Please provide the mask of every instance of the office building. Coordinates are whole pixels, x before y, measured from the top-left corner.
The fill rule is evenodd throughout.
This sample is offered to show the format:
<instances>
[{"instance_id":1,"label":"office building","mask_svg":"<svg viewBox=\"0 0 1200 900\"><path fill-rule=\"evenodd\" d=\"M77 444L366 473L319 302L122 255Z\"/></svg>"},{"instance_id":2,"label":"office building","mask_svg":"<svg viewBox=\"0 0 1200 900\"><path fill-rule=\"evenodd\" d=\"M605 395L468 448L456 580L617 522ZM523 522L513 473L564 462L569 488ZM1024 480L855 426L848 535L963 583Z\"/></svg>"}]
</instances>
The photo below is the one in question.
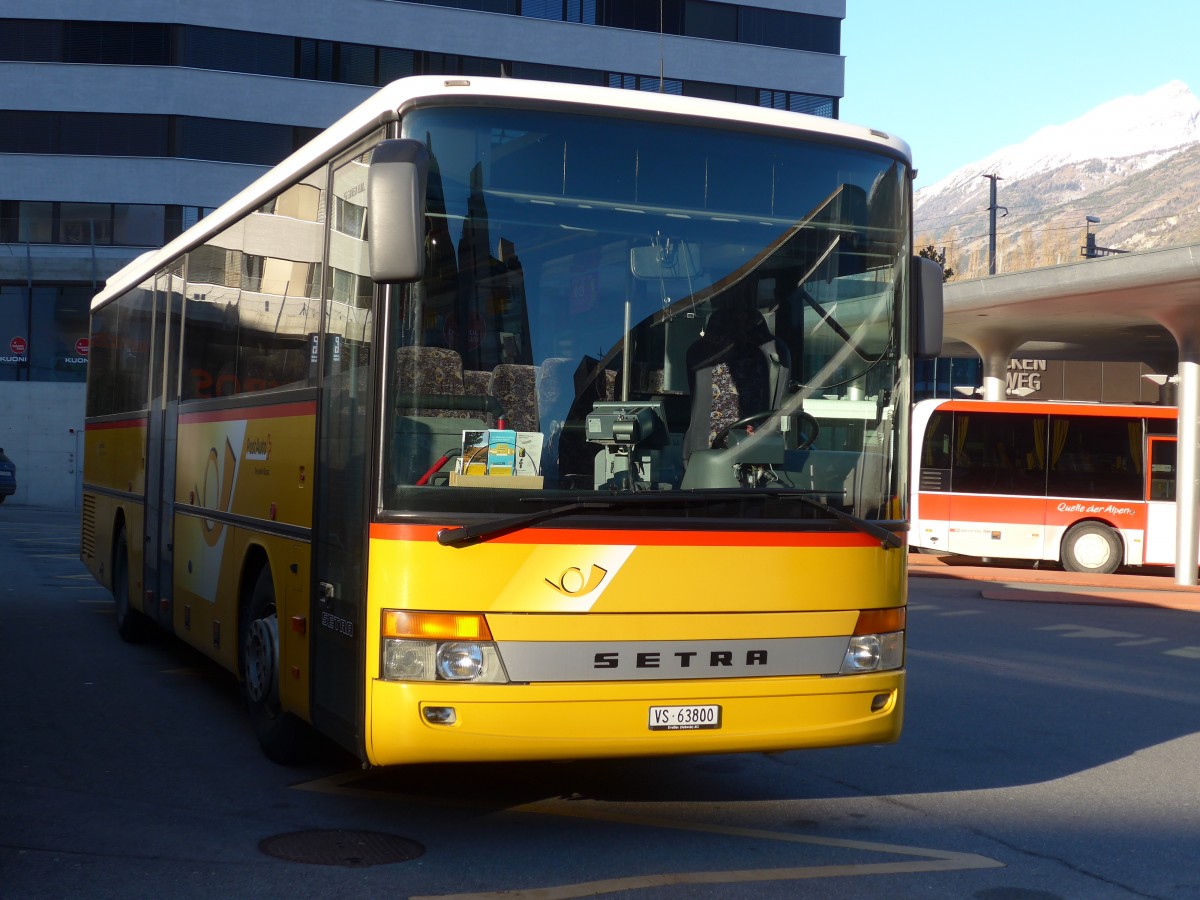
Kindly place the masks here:
<instances>
[{"instance_id":1,"label":"office building","mask_svg":"<svg viewBox=\"0 0 1200 900\"><path fill-rule=\"evenodd\" d=\"M846 0L661 0L445 0L441 2L274 0L180 4L154 0L4 0L0 12L0 439L22 474L15 502L69 504L78 483L89 301L108 275L138 255L169 240L365 98L376 87L408 74L491 75L657 90L789 109L837 118L845 71L839 41Z\"/></svg>"}]
</instances>

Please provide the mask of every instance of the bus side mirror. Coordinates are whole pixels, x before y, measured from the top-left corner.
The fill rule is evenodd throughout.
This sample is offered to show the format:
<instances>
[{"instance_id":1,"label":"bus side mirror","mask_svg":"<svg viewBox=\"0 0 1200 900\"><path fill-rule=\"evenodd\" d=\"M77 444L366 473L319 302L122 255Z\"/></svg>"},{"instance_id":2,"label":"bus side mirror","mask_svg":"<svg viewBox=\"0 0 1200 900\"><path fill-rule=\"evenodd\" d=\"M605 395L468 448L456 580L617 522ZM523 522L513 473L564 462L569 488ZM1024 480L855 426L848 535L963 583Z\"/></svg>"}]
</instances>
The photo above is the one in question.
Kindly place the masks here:
<instances>
[{"instance_id":1,"label":"bus side mirror","mask_svg":"<svg viewBox=\"0 0 1200 900\"><path fill-rule=\"evenodd\" d=\"M914 353L917 358L929 359L940 356L943 338L943 269L936 261L914 255L912 269L912 294L914 337Z\"/></svg>"},{"instance_id":2,"label":"bus side mirror","mask_svg":"<svg viewBox=\"0 0 1200 900\"><path fill-rule=\"evenodd\" d=\"M428 150L423 143L408 138L382 141L373 151L367 184L368 242L370 276L377 283L415 282L423 276L425 256L425 231L424 220L426 188L430 157Z\"/></svg>"}]
</instances>

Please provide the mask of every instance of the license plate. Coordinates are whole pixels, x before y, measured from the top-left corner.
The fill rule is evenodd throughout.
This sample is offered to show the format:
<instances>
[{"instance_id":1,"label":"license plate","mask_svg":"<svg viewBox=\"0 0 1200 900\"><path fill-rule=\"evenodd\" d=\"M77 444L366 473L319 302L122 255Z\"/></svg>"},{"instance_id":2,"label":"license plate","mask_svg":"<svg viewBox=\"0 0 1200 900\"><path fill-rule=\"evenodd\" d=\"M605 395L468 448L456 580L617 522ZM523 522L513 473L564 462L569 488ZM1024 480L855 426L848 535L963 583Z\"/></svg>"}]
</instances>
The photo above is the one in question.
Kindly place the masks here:
<instances>
[{"instance_id":1,"label":"license plate","mask_svg":"<svg viewBox=\"0 0 1200 900\"><path fill-rule=\"evenodd\" d=\"M684 730L717 729L721 727L721 707L717 705L692 705L688 706L654 706L649 708L648 724L649 730Z\"/></svg>"}]
</instances>

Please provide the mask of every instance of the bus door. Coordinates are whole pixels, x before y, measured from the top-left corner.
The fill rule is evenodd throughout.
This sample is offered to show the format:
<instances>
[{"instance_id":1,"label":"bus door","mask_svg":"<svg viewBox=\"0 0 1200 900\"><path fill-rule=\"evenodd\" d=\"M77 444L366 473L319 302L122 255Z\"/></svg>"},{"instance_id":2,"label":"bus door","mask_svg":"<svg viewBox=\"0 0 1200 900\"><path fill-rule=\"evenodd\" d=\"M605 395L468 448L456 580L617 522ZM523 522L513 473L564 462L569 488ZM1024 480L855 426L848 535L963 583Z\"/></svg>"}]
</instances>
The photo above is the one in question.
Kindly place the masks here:
<instances>
[{"instance_id":1,"label":"bus door","mask_svg":"<svg viewBox=\"0 0 1200 900\"><path fill-rule=\"evenodd\" d=\"M1176 495L1177 443L1175 436L1150 436L1149 441L1149 464L1145 475L1147 507L1146 530L1144 541L1144 564L1173 565L1175 560L1177 524L1175 499Z\"/></svg>"},{"instance_id":2,"label":"bus door","mask_svg":"<svg viewBox=\"0 0 1200 900\"><path fill-rule=\"evenodd\" d=\"M360 155L334 165L328 210L329 238L323 333L319 346L320 391L313 532L314 595L312 599L312 714L314 725L354 753L363 752L363 676L366 630L364 618L371 495L369 489L373 391L370 362L374 324L372 312L373 286L366 268L366 184L368 156Z\"/></svg>"},{"instance_id":3,"label":"bus door","mask_svg":"<svg viewBox=\"0 0 1200 900\"><path fill-rule=\"evenodd\" d=\"M173 569L173 512L178 414L176 383L179 360L179 328L182 298L171 290L171 273L164 271L156 275L153 299L154 316L151 343L151 378L147 428L144 572L144 612L169 631L172 625Z\"/></svg>"}]
</instances>

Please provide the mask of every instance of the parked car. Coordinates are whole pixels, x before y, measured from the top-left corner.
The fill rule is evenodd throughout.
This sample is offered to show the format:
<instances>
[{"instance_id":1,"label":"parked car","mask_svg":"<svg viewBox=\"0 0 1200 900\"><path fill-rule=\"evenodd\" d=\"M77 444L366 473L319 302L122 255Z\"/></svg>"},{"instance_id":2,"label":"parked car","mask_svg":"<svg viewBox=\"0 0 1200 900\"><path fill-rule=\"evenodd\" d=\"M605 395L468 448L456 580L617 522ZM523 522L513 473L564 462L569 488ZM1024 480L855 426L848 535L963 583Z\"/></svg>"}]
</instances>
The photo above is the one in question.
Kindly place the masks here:
<instances>
[{"instance_id":1,"label":"parked car","mask_svg":"<svg viewBox=\"0 0 1200 900\"><path fill-rule=\"evenodd\" d=\"M2 503L8 495L15 493L16 489L16 468L9 457L5 454L3 448L0 448L0 503Z\"/></svg>"}]
</instances>

